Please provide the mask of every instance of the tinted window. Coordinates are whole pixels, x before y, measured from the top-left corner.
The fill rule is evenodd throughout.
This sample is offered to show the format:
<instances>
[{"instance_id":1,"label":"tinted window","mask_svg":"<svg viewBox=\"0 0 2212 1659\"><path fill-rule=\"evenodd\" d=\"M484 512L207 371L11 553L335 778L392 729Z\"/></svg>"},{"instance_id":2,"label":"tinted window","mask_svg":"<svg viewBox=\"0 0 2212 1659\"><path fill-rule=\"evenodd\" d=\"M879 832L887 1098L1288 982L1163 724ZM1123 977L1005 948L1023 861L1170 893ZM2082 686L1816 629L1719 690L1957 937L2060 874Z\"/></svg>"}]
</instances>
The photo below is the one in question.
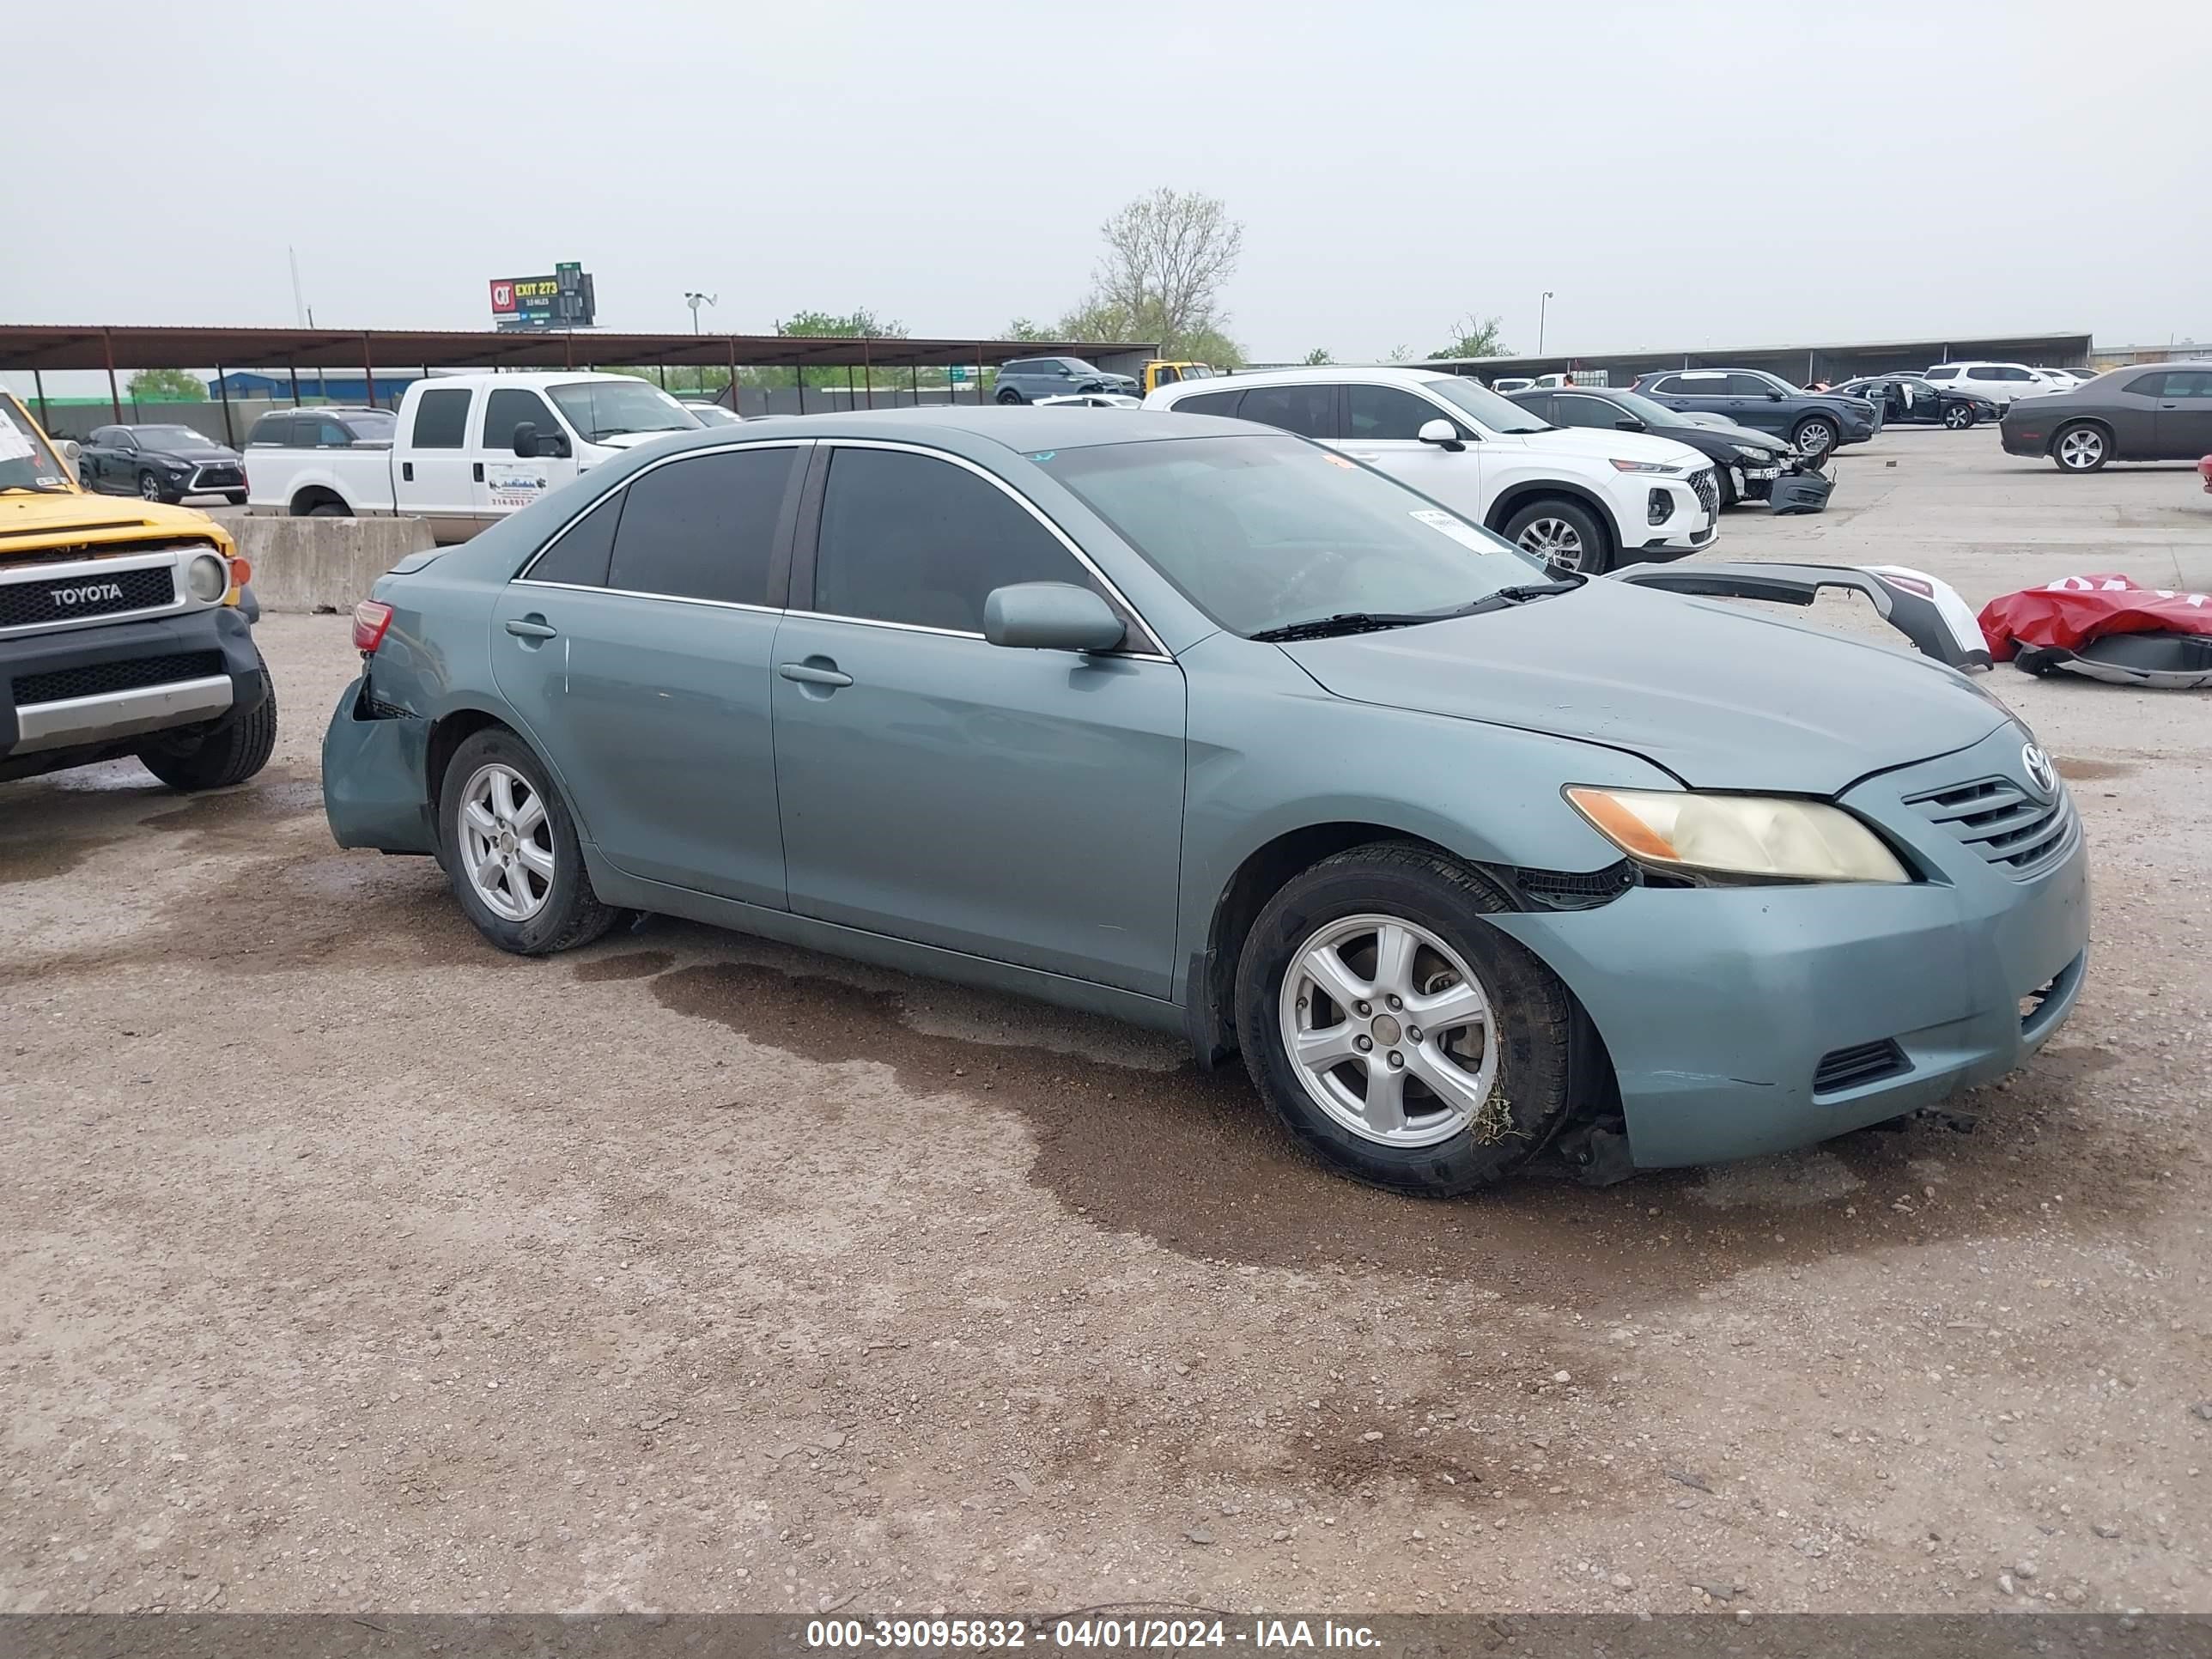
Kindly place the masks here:
<instances>
[{"instance_id":1,"label":"tinted window","mask_svg":"<svg viewBox=\"0 0 2212 1659\"><path fill-rule=\"evenodd\" d=\"M1307 384L1249 388L1238 412L1243 419L1255 421L1307 437L1331 440L1336 435L1333 406L1335 387L1328 384Z\"/></svg>"},{"instance_id":2,"label":"tinted window","mask_svg":"<svg viewBox=\"0 0 2212 1659\"><path fill-rule=\"evenodd\" d=\"M1626 411L1602 399L1577 395L1561 395L1553 399L1552 418L1558 425L1616 429L1619 422L1630 417Z\"/></svg>"},{"instance_id":3,"label":"tinted window","mask_svg":"<svg viewBox=\"0 0 2212 1659\"><path fill-rule=\"evenodd\" d=\"M1771 391L1778 389L1771 383L1760 377L1746 374L1733 374L1726 376L1726 388L1730 396L1764 398Z\"/></svg>"},{"instance_id":4,"label":"tinted window","mask_svg":"<svg viewBox=\"0 0 2212 1659\"><path fill-rule=\"evenodd\" d=\"M465 446L466 422L471 392L465 387L425 391L417 403L413 419L411 446L417 449L439 448L459 449Z\"/></svg>"},{"instance_id":5,"label":"tinted window","mask_svg":"<svg viewBox=\"0 0 2212 1659\"><path fill-rule=\"evenodd\" d=\"M2212 399L2212 371L2172 371L2166 374L2161 396L2167 399Z\"/></svg>"},{"instance_id":6,"label":"tinted window","mask_svg":"<svg viewBox=\"0 0 2212 1659\"><path fill-rule=\"evenodd\" d=\"M516 388L495 389L488 398L484 420L483 446L488 450L510 450L516 425L526 421L533 423L539 436L558 435L564 438L566 434L542 398L533 391Z\"/></svg>"},{"instance_id":7,"label":"tinted window","mask_svg":"<svg viewBox=\"0 0 2212 1659\"><path fill-rule=\"evenodd\" d=\"M249 435L248 446L287 446L291 442L293 418L289 414L270 413L258 418Z\"/></svg>"},{"instance_id":8,"label":"tinted window","mask_svg":"<svg viewBox=\"0 0 2212 1659\"><path fill-rule=\"evenodd\" d=\"M1718 374L1696 375L1684 374L1675 376L1667 385L1667 390L1676 395L1711 397L1727 394L1729 388L1729 376Z\"/></svg>"},{"instance_id":9,"label":"tinted window","mask_svg":"<svg viewBox=\"0 0 2212 1659\"><path fill-rule=\"evenodd\" d=\"M1418 438L1420 427L1428 421L1449 418L1432 404L1401 388L1355 383L1346 386L1346 430L1350 439L1369 441L1413 441Z\"/></svg>"},{"instance_id":10,"label":"tinted window","mask_svg":"<svg viewBox=\"0 0 2212 1659\"><path fill-rule=\"evenodd\" d=\"M1925 378L1932 381L1951 381L1956 380L1959 373L1955 366L1942 366L1929 369Z\"/></svg>"},{"instance_id":11,"label":"tinted window","mask_svg":"<svg viewBox=\"0 0 2212 1659\"><path fill-rule=\"evenodd\" d=\"M120 428L110 426L99 428L93 430L87 441L90 444L110 447L114 445L120 433Z\"/></svg>"},{"instance_id":12,"label":"tinted window","mask_svg":"<svg viewBox=\"0 0 2212 1659\"><path fill-rule=\"evenodd\" d=\"M628 485L607 581L611 586L635 592L753 605L768 603L769 573L784 500L804 450L792 447L753 447L675 460L641 474Z\"/></svg>"},{"instance_id":13,"label":"tinted window","mask_svg":"<svg viewBox=\"0 0 2212 1659\"><path fill-rule=\"evenodd\" d=\"M377 411L360 411L347 415L342 423L353 434L356 444L391 445L397 426L397 417L392 414Z\"/></svg>"},{"instance_id":14,"label":"tinted window","mask_svg":"<svg viewBox=\"0 0 2212 1659\"><path fill-rule=\"evenodd\" d=\"M1172 405L1173 410L1222 416L1235 416L1237 412L1237 406L1245 393L1238 390L1207 392L1180 398Z\"/></svg>"},{"instance_id":15,"label":"tinted window","mask_svg":"<svg viewBox=\"0 0 2212 1659\"><path fill-rule=\"evenodd\" d=\"M336 420L326 417L313 419L310 423L315 428L312 442L316 447L349 447L352 441L350 432Z\"/></svg>"},{"instance_id":16,"label":"tinted window","mask_svg":"<svg viewBox=\"0 0 2212 1659\"><path fill-rule=\"evenodd\" d=\"M617 490L569 526L532 567L527 574L532 580L597 586L607 584L613 547L626 491Z\"/></svg>"},{"instance_id":17,"label":"tinted window","mask_svg":"<svg viewBox=\"0 0 2212 1659\"><path fill-rule=\"evenodd\" d=\"M985 598L994 587L1020 582L1052 581L1091 586L1085 570L1027 510L996 486L946 461L902 452L841 448L833 455L823 502L812 609L823 613L981 633Z\"/></svg>"}]
</instances>

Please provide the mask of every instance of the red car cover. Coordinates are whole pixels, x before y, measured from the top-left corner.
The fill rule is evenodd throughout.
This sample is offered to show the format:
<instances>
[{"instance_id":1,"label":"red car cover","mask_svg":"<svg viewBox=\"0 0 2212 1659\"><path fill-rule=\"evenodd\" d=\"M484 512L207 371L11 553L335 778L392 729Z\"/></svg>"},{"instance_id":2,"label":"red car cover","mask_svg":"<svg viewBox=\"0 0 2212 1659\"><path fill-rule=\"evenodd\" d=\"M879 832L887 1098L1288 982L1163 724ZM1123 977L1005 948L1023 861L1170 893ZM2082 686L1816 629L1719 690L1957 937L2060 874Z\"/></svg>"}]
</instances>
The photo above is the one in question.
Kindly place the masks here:
<instances>
[{"instance_id":1,"label":"red car cover","mask_svg":"<svg viewBox=\"0 0 2212 1659\"><path fill-rule=\"evenodd\" d=\"M2045 647L2075 652L2095 638L2129 633L2175 633L2212 635L2212 594L2142 588L2123 574L2069 576L2045 586L2000 596L1985 605L1977 618L1995 660L2010 660L2019 647Z\"/></svg>"},{"instance_id":2,"label":"red car cover","mask_svg":"<svg viewBox=\"0 0 2212 1659\"><path fill-rule=\"evenodd\" d=\"M2116 684L2160 689L2212 688L2212 594L2141 587L2122 574L2094 574L2065 578L2047 586L2002 596L1985 606L1977 618L1992 657L2039 677L2057 670Z\"/></svg>"}]
</instances>

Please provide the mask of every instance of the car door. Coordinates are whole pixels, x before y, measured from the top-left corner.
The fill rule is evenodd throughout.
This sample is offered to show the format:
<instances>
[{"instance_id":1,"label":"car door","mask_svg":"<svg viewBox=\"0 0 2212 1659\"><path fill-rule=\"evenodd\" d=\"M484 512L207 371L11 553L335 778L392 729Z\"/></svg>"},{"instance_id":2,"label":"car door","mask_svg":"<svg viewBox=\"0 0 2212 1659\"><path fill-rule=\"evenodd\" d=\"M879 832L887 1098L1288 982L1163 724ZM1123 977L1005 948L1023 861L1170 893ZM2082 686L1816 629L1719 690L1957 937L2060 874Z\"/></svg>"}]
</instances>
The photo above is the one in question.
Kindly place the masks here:
<instances>
[{"instance_id":1,"label":"car door","mask_svg":"<svg viewBox=\"0 0 2212 1659\"><path fill-rule=\"evenodd\" d=\"M1729 377L1723 371L1684 371L1668 376L1660 383L1668 402L1678 410L1734 416L1734 399L1729 392Z\"/></svg>"},{"instance_id":2,"label":"car door","mask_svg":"<svg viewBox=\"0 0 2212 1659\"><path fill-rule=\"evenodd\" d=\"M1349 382L1341 386L1342 438L1337 445L1346 454L1376 467L1480 524L1486 514L1483 447L1473 428L1437 403L1402 386ZM1423 424L1438 419L1450 422L1461 447L1455 449L1422 441L1417 436Z\"/></svg>"},{"instance_id":3,"label":"car door","mask_svg":"<svg viewBox=\"0 0 2212 1659\"><path fill-rule=\"evenodd\" d=\"M80 481L87 488L96 491L104 489L104 465L112 428L97 428L90 431L80 445L78 465Z\"/></svg>"},{"instance_id":4,"label":"car door","mask_svg":"<svg viewBox=\"0 0 2212 1659\"><path fill-rule=\"evenodd\" d=\"M572 520L503 592L494 612L490 645L497 684L557 773L586 836L617 868L649 880L780 909L786 903L769 698L771 664L807 443L781 441L678 453L643 470Z\"/></svg>"},{"instance_id":5,"label":"car door","mask_svg":"<svg viewBox=\"0 0 2212 1659\"><path fill-rule=\"evenodd\" d=\"M2161 404L2166 401L2166 384L2172 371L2156 369L2136 375L2098 404L2093 411L2112 427L2117 459L2145 459L2160 456L2159 419Z\"/></svg>"},{"instance_id":6,"label":"car door","mask_svg":"<svg viewBox=\"0 0 2212 1659\"><path fill-rule=\"evenodd\" d=\"M1734 372L1726 377L1726 398L1716 411L1747 428L1778 434L1787 434L1802 410L1802 403L1758 375Z\"/></svg>"},{"instance_id":7,"label":"car door","mask_svg":"<svg viewBox=\"0 0 2212 1659\"><path fill-rule=\"evenodd\" d=\"M443 541L466 538L478 526L468 447L470 422L477 392L466 385L453 386L428 386L417 393L410 422L397 458L396 503L398 512L429 520L434 535Z\"/></svg>"},{"instance_id":8,"label":"car door","mask_svg":"<svg viewBox=\"0 0 2212 1659\"><path fill-rule=\"evenodd\" d=\"M2212 371L2197 370L2167 370L2155 405L2154 437L2157 455L2162 459L2197 459L2212 453Z\"/></svg>"},{"instance_id":9,"label":"car door","mask_svg":"<svg viewBox=\"0 0 2212 1659\"><path fill-rule=\"evenodd\" d=\"M981 636L982 604L992 588L1028 580L1085 584L1120 602L1064 536L1009 484L966 460L914 446L852 441L824 445L814 535L799 535L791 612L778 632L774 699L778 790L792 910L826 921L1164 999L1172 995L1184 772L1185 708L1182 673L1133 619L1127 649L1096 654L994 647Z\"/></svg>"},{"instance_id":10,"label":"car door","mask_svg":"<svg viewBox=\"0 0 2212 1659\"><path fill-rule=\"evenodd\" d=\"M124 428L109 428L107 440L100 453L99 475L102 488L111 493L137 494L137 473L140 459L139 447L134 435Z\"/></svg>"},{"instance_id":11,"label":"car door","mask_svg":"<svg viewBox=\"0 0 2212 1659\"><path fill-rule=\"evenodd\" d=\"M574 437L539 392L528 387L494 387L483 399L483 412L470 456L473 494L471 509L478 524L492 523L579 475ZM515 429L525 422L535 428L536 454L519 457L514 449Z\"/></svg>"}]
</instances>

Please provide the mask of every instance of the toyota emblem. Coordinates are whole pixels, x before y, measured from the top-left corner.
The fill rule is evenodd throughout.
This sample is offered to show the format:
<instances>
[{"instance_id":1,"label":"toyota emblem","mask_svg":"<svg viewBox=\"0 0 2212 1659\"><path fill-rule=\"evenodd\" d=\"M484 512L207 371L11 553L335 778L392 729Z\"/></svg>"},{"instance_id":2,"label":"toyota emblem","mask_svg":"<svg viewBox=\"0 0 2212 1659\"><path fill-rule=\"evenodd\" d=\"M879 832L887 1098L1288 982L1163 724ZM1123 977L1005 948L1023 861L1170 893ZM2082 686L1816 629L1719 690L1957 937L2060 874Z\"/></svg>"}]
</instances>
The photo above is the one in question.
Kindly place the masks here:
<instances>
[{"instance_id":1,"label":"toyota emblem","mask_svg":"<svg viewBox=\"0 0 2212 1659\"><path fill-rule=\"evenodd\" d=\"M2046 799L2056 797L2058 786L2057 775L2051 758L2040 746L2032 743L2023 746L2021 758L2027 779L2034 789Z\"/></svg>"}]
</instances>

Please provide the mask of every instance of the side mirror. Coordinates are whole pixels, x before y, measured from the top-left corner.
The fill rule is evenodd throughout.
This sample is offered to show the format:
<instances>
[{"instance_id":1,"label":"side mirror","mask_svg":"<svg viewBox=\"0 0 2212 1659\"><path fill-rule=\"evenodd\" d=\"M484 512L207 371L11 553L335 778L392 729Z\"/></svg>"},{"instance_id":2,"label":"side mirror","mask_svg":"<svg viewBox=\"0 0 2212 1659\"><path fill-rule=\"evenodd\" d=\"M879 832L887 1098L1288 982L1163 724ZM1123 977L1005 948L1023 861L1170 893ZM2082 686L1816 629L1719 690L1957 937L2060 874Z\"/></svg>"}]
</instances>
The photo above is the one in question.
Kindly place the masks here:
<instances>
[{"instance_id":1,"label":"side mirror","mask_svg":"<svg viewBox=\"0 0 2212 1659\"><path fill-rule=\"evenodd\" d=\"M1769 388L1766 393L1767 398L1771 401L1781 401L1784 394L1778 389Z\"/></svg>"},{"instance_id":2,"label":"side mirror","mask_svg":"<svg viewBox=\"0 0 2212 1659\"><path fill-rule=\"evenodd\" d=\"M516 424L512 432L512 451L517 456L522 458L534 458L537 453L537 428L534 422L522 422Z\"/></svg>"},{"instance_id":3,"label":"side mirror","mask_svg":"<svg viewBox=\"0 0 2212 1659\"><path fill-rule=\"evenodd\" d=\"M1440 417L1425 422L1418 429L1417 437L1419 441L1455 452L1465 448L1454 422Z\"/></svg>"},{"instance_id":4,"label":"side mirror","mask_svg":"<svg viewBox=\"0 0 2212 1659\"><path fill-rule=\"evenodd\" d=\"M1631 414L1617 419L1613 425L1618 429L1637 432L1648 431L1647 422Z\"/></svg>"},{"instance_id":5,"label":"side mirror","mask_svg":"<svg viewBox=\"0 0 2212 1659\"><path fill-rule=\"evenodd\" d=\"M1035 582L1006 586L990 591L984 605L983 630L987 640L994 645L1021 648L1094 652L1113 650L1123 642L1127 628L1102 597L1089 589L1067 583Z\"/></svg>"}]
</instances>

